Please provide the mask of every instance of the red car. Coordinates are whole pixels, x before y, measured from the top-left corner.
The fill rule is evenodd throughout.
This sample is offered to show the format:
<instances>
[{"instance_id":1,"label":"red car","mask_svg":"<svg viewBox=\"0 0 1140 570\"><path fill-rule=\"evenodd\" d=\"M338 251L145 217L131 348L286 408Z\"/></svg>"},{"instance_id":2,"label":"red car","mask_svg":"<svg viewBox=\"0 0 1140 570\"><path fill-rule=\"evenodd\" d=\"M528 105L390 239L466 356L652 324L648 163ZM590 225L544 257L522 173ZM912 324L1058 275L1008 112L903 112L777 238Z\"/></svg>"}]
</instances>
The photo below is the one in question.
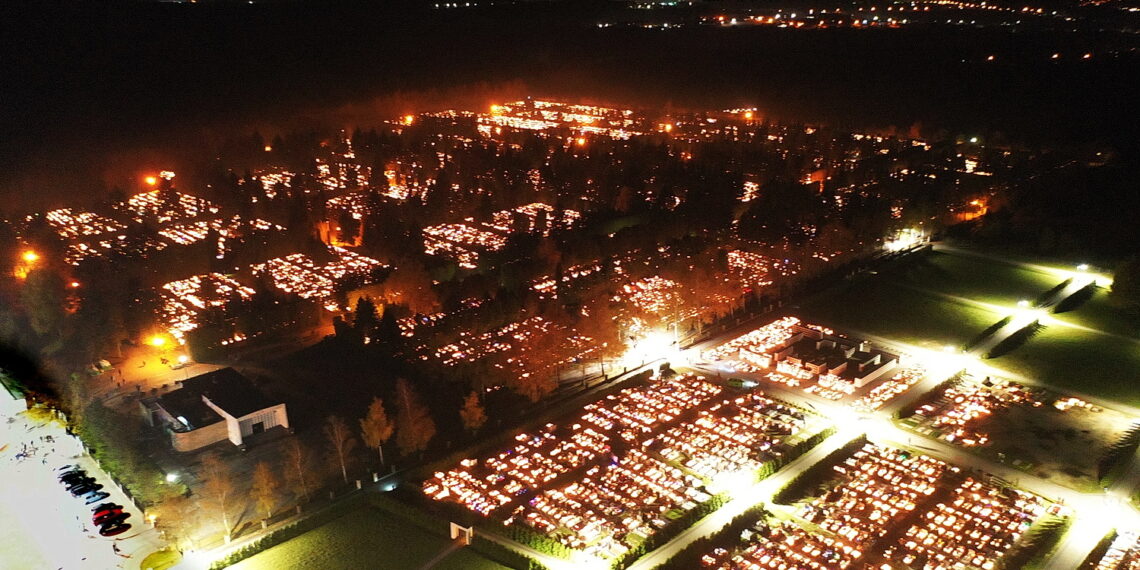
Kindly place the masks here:
<instances>
[{"instance_id":1,"label":"red car","mask_svg":"<svg viewBox=\"0 0 1140 570\"><path fill-rule=\"evenodd\" d=\"M99 531L100 535L107 537L119 535L131 528L131 524L127 523L115 523L117 524L108 525L101 527Z\"/></svg>"},{"instance_id":2,"label":"red car","mask_svg":"<svg viewBox=\"0 0 1140 570\"><path fill-rule=\"evenodd\" d=\"M122 508L118 509L113 509L104 511L97 513L93 516L93 523L96 525L102 525L106 522L115 517L123 514Z\"/></svg>"}]
</instances>

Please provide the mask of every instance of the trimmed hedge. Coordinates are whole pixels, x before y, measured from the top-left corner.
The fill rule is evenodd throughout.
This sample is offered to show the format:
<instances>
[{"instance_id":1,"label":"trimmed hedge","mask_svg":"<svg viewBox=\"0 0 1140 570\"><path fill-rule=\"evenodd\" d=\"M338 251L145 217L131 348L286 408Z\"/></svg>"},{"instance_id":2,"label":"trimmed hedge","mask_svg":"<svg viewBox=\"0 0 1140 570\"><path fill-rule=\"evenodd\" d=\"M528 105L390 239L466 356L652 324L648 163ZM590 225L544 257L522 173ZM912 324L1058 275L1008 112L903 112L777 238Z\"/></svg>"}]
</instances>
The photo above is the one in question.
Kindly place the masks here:
<instances>
[{"instance_id":1,"label":"trimmed hedge","mask_svg":"<svg viewBox=\"0 0 1140 570\"><path fill-rule=\"evenodd\" d=\"M959 383L963 376L963 372L959 372L940 383L930 390L926 392L909 404L899 409L896 414L896 419L904 419L914 415L918 408L935 401L943 392Z\"/></svg>"},{"instance_id":2,"label":"trimmed hedge","mask_svg":"<svg viewBox=\"0 0 1140 570\"><path fill-rule=\"evenodd\" d=\"M1034 308L1041 308L1048 302L1050 298L1067 287L1072 282L1072 278L1068 278L1057 285L1039 295L1035 300L1033 304Z\"/></svg>"},{"instance_id":3,"label":"trimmed hedge","mask_svg":"<svg viewBox=\"0 0 1140 570\"><path fill-rule=\"evenodd\" d=\"M984 358L989 359L1002 356L1014 350L1022 345L1046 327L1036 320L1028 325L1013 333L1001 341L985 354Z\"/></svg>"},{"instance_id":4,"label":"trimmed hedge","mask_svg":"<svg viewBox=\"0 0 1140 570\"><path fill-rule=\"evenodd\" d=\"M356 493L336 503L321 511L272 532L232 552L224 558L216 561L211 565L210 570L220 570L282 543L339 518L359 506L363 499L363 494Z\"/></svg>"},{"instance_id":5,"label":"trimmed hedge","mask_svg":"<svg viewBox=\"0 0 1140 570\"><path fill-rule=\"evenodd\" d=\"M1109 531L1091 551L1079 567L1078 570L1095 570L1101 560L1108 551L1112 544L1118 536L1117 531L1114 529Z\"/></svg>"},{"instance_id":6,"label":"trimmed hedge","mask_svg":"<svg viewBox=\"0 0 1140 570\"><path fill-rule=\"evenodd\" d=\"M701 557L716 548L731 549L740 543L740 533L754 526L762 519L770 514L763 505L756 505L736 517L713 536L704 537L694 541L653 570L690 570L701 567Z\"/></svg>"},{"instance_id":7,"label":"trimmed hedge","mask_svg":"<svg viewBox=\"0 0 1140 570\"><path fill-rule=\"evenodd\" d=\"M998 561L997 568L1009 570L1018 570L1037 567L1043 562L1045 557L1057 546L1072 522L1072 518L1048 515L1031 527L1020 541Z\"/></svg>"},{"instance_id":8,"label":"trimmed hedge","mask_svg":"<svg viewBox=\"0 0 1140 570\"><path fill-rule=\"evenodd\" d=\"M1140 424L1133 424L1102 456L1098 461L1097 468L1098 481L1102 487L1108 487L1123 473L1128 464L1129 460L1140 445Z\"/></svg>"},{"instance_id":9,"label":"trimmed hedge","mask_svg":"<svg viewBox=\"0 0 1140 570\"><path fill-rule=\"evenodd\" d=\"M1010 323L1013 319L1013 315L1009 315L989 326L962 347L963 352L968 352L994 333Z\"/></svg>"},{"instance_id":10,"label":"trimmed hedge","mask_svg":"<svg viewBox=\"0 0 1140 570\"><path fill-rule=\"evenodd\" d=\"M799 474L773 495L772 502L782 504L790 504L805 494L810 487L820 484L828 478L833 466L865 445L868 441L865 435L861 435L829 454L824 458Z\"/></svg>"},{"instance_id":11,"label":"trimmed hedge","mask_svg":"<svg viewBox=\"0 0 1140 570\"><path fill-rule=\"evenodd\" d=\"M665 544L706 516L716 511L728 501L727 493L722 493L712 497L668 524L643 542L612 562L611 569L616 570L624 570L644 555Z\"/></svg>"}]
</instances>

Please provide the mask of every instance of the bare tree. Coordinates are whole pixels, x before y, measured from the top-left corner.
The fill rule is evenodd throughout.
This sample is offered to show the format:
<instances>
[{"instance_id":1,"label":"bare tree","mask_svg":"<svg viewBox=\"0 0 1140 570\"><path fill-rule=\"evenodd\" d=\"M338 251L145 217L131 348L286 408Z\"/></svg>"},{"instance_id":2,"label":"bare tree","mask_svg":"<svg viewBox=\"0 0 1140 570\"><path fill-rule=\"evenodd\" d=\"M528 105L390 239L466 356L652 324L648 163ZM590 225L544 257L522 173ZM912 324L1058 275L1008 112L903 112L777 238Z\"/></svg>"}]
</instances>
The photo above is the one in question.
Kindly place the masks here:
<instances>
[{"instance_id":1,"label":"bare tree","mask_svg":"<svg viewBox=\"0 0 1140 570\"><path fill-rule=\"evenodd\" d=\"M330 454L339 464L344 482L348 483L347 472L347 466L348 454L355 445L356 441L344 420L338 416L332 415L325 419L324 433L330 446Z\"/></svg>"},{"instance_id":2,"label":"bare tree","mask_svg":"<svg viewBox=\"0 0 1140 570\"><path fill-rule=\"evenodd\" d=\"M462 407L459 412L462 421L465 428L473 433L479 430L484 424L487 418L483 407L480 401L478 392L472 391L466 398Z\"/></svg>"},{"instance_id":3,"label":"bare tree","mask_svg":"<svg viewBox=\"0 0 1140 570\"><path fill-rule=\"evenodd\" d=\"M306 477L310 456L308 448L295 436L289 439L285 445L285 450L286 462L288 466L287 472L289 481L295 488L298 484L300 488L299 498L303 501L307 499L309 495L308 483Z\"/></svg>"},{"instance_id":4,"label":"bare tree","mask_svg":"<svg viewBox=\"0 0 1140 570\"><path fill-rule=\"evenodd\" d=\"M203 482L202 490L204 500L213 512L219 517L227 543L231 536L230 512L235 486L231 467L216 453L209 453L202 458L198 476Z\"/></svg>"},{"instance_id":5,"label":"bare tree","mask_svg":"<svg viewBox=\"0 0 1140 570\"><path fill-rule=\"evenodd\" d=\"M155 527L165 535L166 539L172 544L177 545L185 541L190 541L193 546L193 531L197 528L198 516L198 510L193 501L183 494L172 494L163 499L149 514L155 514Z\"/></svg>"},{"instance_id":6,"label":"bare tree","mask_svg":"<svg viewBox=\"0 0 1140 570\"><path fill-rule=\"evenodd\" d=\"M270 519L273 509L277 504L280 482L274 471L269 464L260 460L255 467L251 489L251 494L255 501L257 509L265 513L265 519ZM263 529L266 523L263 519Z\"/></svg>"},{"instance_id":7,"label":"bare tree","mask_svg":"<svg viewBox=\"0 0 1140 570\"><path fill-rule=\"evenodd\" d=\"M387 415L381 399L375 396L369 407L365 417L359 420L363 441L368 448L377 448L381 464L385 463L382 445L390 439L393 434L395 426Z\"/></svg>"},{"instance_id":8,"label":"bare tree","mask_svg":"<svg viewBox=\"0 0 1140 570\"><path fill-rule=\"evenodd\" d=\"M436 426L427 409L419 401L418 397L407 380L402 378L397 380L396 388L399 411L397 418L397 445L403 455L426 449L428 443L434 436L436 432Z\"/></svg>"}]
</instances>

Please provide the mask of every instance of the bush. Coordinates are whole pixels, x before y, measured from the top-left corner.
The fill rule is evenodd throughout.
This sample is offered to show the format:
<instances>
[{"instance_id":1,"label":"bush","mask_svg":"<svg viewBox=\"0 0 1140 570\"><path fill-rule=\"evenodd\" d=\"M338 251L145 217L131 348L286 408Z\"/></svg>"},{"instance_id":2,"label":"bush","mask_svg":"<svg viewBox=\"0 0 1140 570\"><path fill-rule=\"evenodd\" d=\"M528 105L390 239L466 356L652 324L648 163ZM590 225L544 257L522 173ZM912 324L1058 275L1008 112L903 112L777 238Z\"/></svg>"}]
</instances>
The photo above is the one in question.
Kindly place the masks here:
<instances>
[{"instance_id":1,"label":"bush","mask_svg":"<svg viewBox=\"0 0 1140 570\"><path fill-rule=\"evenodd\" d=\"M1095 570L1101 560L1108 551L1117 536L1117 532L1111 529L1090 552L1078 569L1079 570Z\"/></svg>"}]
</instances>

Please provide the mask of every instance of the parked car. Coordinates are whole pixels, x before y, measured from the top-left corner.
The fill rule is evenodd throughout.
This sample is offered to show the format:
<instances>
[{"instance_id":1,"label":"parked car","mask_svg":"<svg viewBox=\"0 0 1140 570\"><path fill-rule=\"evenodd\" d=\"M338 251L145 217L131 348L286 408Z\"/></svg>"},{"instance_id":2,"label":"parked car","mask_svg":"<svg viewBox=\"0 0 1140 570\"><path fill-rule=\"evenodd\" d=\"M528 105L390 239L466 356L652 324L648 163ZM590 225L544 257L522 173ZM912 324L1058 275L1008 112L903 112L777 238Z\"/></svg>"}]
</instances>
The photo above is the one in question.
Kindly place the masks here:
<instances>
[{"instance_id":1,"label":"parked car","mask_svg":"<svg viewBox=\"0 0 1140 570\"><path fill-rule=\"evenodd\" d=\"M77 497L87 495L99 491L104 487L100 484L92 483L77 486L69 489L72 495Z\"/></svg>"},{"instance_id":2,"label":"parked car","mask_svg":"<svg viewBox=\"0 0 1140 570\"><path fill-rule=\"evenodd\" d=\"M58 480L62 483L69 483L74 481L83 479L88 477L87 473L82 471L75 471L66 473L58 477Z\"/></svg>"},{"instance_id":3,"label":"parked car","mask_svg":"<svg viewBox=\"0 0 1140 570\"><path fill-rule=\"evenodd\" d=\"M99 524L98 519L123 512L123 509L120 507L115 507L117 508L104 509L92 514L94 524Z\"/></svg>"},{"instance_id":4,"label":"parked car","mask_svg":"<svg viewBox=\"0 0 1140 570\"><path fill-rule=\"evenodd\" d=\"M102 511L117 509L122 509L122 506L112 502L108 502L99 504L92 508L92 512L96 514Z\"/></svg>"},{"instance_id":5,"label":"parked car","mask_svg":"<svg viewBox=\"0 0 1140 570\"><path fill-rule=\"evenodd\" d=\"M109 493L104 491L97 491L88 495L85 500L85 504L89 505L103 500L109 497Z\"/></svg>"},{"instance_id":6,"label":"parked car","mask_svg":"<svg viewBox=\"0 0 1140 570\"><path fill-rule=\"evenodd\" d=\"M90 485L95 483L95 479L91 477L83 477L85 478L74 479L64 482L66 488L69 490L82 485Z\"/></svg>"},{"instance_id":7,"label":"parked car","mask_svg":"<svg viewBox=\"0 0 1140 570\"><path fill-rule=\"evenodd\" d=\"M108 526L121 523L131 516L130 513L127 513L119 511L121 512L106 515L98 520L93 520L94 524L102 526Z\"/></svg>"},{"instance_id":8,"label":"parked car","mask_svg":"<svg viewBox=\"0 0 1140 570\"><path fill-rule=\"evenodd\" d=\"M131 528L131 524L127 523L118 523L116 524L103 526L99 530L100 535L107 537L113 536L124 533Z\"/></svg>"}]
</instances>

